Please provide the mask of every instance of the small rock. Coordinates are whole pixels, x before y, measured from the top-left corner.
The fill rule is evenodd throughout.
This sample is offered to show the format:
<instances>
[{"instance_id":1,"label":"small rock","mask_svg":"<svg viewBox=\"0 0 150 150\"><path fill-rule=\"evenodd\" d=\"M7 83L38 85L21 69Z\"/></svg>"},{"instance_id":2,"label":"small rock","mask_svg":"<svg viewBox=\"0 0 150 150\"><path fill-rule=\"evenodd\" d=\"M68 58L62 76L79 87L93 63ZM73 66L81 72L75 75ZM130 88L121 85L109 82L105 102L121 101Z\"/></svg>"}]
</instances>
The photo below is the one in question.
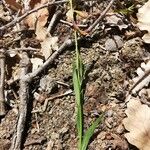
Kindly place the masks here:
<instances>
[{"instance_id":1,"label":"small rock","mask_svg":"<svg viewBox=\"0 0 150 150\"><path fill-rule=\"evenodd\" d=\"M102 131L102 133L101 131L97 137L99 139L104 140L106 135L106 132Z\"/></svg>"},{"instance_id":2,"label":"small rock","mask_svg":"<svg viewBox=\"0 0 150 150\"><path fill-rule=\"evenodd\" d=\"M108 110L106 113L107 118L108 117L112 117L113 115L113 111L112 110Z\"/></svg>"},{"instance_id":3,"label":"small rock","mask_svg":"<svg viewBox=\"0 0 150 150\"><path fill-rule=\"evenodd\" d=\"M51 139L55 139L53 140L59 139L59 134L54 132L52 133L51 134Z\"/></svg>"},{"instance_id":4,"label":"small rock","mask_svg":"<svg viewBox=\"0 0 150 150\"><path fill-rule=\"evenodd\" d=\"M105 43L105 48L107 51L116 52L118 49L116 44L114 40L112 39L107 39Z\"/></svg>"},{"instance_id":5,"label":"small rock","mask_svg":"<svg viewBox=\"0 0 150 150\"><path fill-rule=\"evenodd\" d=\"M56 81L52 78L48 76L44 76L40 81L40 85L41 89L45 91L46 92L48 93L46 94L50 94L54 92L58 87L58 85Z\"/></svg>"},{"instance_id":6,"label":"small rock","mask_svg":"<svg viewBox=\"0 0 150 150\"><path fill-rule=\"evenodd\" d=\"M114 52L118 51L118 49L122 48L124 43L123 42L122 38L120 36L116 35L113 37L113 39L111 39L111 38L106 40L105 45L105 49L108 51Z\"/></svg>"},{"instance_id":7,"label":"small rock","mask_svg":"<svg viewBox=\"0 0 150 150\"><path fill-rule=\"evenodd\" d=\"M124 44L123 41L123 40L120 36L116 35L115 34L114 38L117 45L118 50L119 49L122 48Z\"/></svg>"},{"instance_id":8,"label":"small rock","mask_svg":"<svg viewBox=\"0 0 150 150\"><path fill-rule=\"evenodd\" d=\"M105 123L107 127L111 129L113 126L112 125L113 121L112 118L107 118L109 119L105 120Z\"/></svg>"},{"instance_id":9,"label":"small rock","mask_svg":"<svg viewBox=\"0 0 150 150\"><path fill-rule=\"evenodd\" d=\"M116 131L118 134L122 134L124 131L125 130L122 124L120 125L119 125Z\"/></svg>"}]
</instances>

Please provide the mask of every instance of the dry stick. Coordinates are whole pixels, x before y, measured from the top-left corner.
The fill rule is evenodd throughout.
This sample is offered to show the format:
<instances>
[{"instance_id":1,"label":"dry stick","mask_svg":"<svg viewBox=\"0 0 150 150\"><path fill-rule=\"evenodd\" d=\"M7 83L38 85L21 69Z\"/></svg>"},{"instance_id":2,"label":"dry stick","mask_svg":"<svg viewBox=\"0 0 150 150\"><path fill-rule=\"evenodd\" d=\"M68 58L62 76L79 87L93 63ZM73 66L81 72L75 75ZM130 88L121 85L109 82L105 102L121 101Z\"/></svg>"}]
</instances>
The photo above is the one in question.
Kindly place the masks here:
<instances>
[{"instance_id":1,"label":"dry stick","mask_svg":"<svg viewBox=\"0 0 150 150\"><path fill-rule=\"evenodd\" d=\"M30 65L30 58L29 60L28 56L26 52L23 52L21 61L20 63L21 73L20 78L21 76L20 82L20 86L19 95L20 101L19 114L16 128L16 132L14 134L12 144L10 149L13 150L20 150L21 148L23 134L26 122L27 111L27 107L29 99L29 83L24 80L21 79L28 73L28 72Z\"/></svg>"},{"instance_id":2,"label":"dry stick","mask_svg":"<svg viewBox=\"0 0 150 150\"><path fill-rule=\"evenodd\" d=\"M29 82L40 73L49 66L60 53L64 50L66 50L64 49L70 46L74 44L73 43L68 37L65 42L61 45L59 49L57 50L47 59L45 63L36 70L34 72L26 74L23 78L22 80L24 80L28 82Z\"/></svg>"},{"instance_id":3,"label":"dry stick","mask_svg":"<svg viewBox=\"0 0 150 150\"><path fill-rule=\"evenodd\" d=\"M5 76L5 58L4 51L2 48L0 51L0 116L4 116L6 114L5 105L5 101L4 90Z\"/></svg>"},{"instance_id":4,"label":"dry stick","mask_svg":"<svg viewBox=\"0 0 150 150\"><path fill-rule=\"evenodd\" d=\"M87 32L91 32L100 21L100 20L104 18L106 14L107 13L114 2L116 0L111 0L107 7L106 8L100 15L96 21L85 31Z\"/></svg>"},{"instance_id":5,"label":"dry stick","mask_svg":"<svg viewBox=\"0 0 150 150\"><path fill-rule=\"evenodd\" d=\"M61 19L60 18L60 22L70 27L73 27L74 26L73 23L66 21L65 21ZM77 24L78 27L87 28L88 25L86 24L87 25L81 24Z\"/></svg>"},{"instance_id":6,"label":"dry stick","mask_svg":"<svg viewBox=\"0 0 150 150\"><path fill-rule=\"evenodd\" d=\"M61 11L57 11L53 16L49 24L47 29L47 33L51 33L54 28L54 26L57 20L60 16L62 14Z\"/></svg>"},{"instance_id":7,"label":"dry stick","mask_svg":"<svg viewBox=\"0 0 150 150\"><path fill-rule=\"evenodd\" d=\"M40 51L40 49L32 48L33 47L28 47L26 48L18 48L7 50L7 52L18 51Z\"/></svg>"},{"instance_id":8,"label":"dry stick","mask_svg":"<svg viewBox=\"0 0 150 150\"><path fill-rule=\"evenodd\" d=\"M29 15L33 13L38 11L39 10L47 7L53 5L60 4L68 2L68 0L63 0L61 1L57 1L49 3L49 2L37 8L31 10L27 12L21 16L17 18L16 18L9 23L1 27L0 26L0 30L4 30L8 28L17 25L15 24L20 22Z\"/></svg>"}]
</instances>

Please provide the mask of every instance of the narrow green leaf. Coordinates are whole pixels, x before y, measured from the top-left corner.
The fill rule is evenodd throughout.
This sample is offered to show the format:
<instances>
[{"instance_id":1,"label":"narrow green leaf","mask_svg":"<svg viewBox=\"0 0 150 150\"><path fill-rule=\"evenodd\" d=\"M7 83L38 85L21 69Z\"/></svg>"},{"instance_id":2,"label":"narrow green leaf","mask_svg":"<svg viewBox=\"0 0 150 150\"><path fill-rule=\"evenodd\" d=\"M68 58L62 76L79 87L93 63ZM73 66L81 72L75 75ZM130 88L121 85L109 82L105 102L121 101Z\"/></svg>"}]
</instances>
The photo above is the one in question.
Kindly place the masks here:
<instances>
[{"instance_id":1,"label":"narrow green leaf","mask_svg":"<svg viewBox=\"0 0 150 150\"><path fill-rule=\"evenodd\" d=\"M77 123L78 137L79 139L78 146L80 150L82 146L83 134L83 113L82 106L77 106Z\"/></svg>"},{"instance_id":2,"label":"narrow green leaf","mask_svg":"<svg viewBox=\"0 0 150 150\"><path fill-rule=\"evenodd\" d=\"M98 125L102 120L102 115L98 118L97 118L87 130L83 137L82 148L81 150L86 150L90 139L94 133L94 131Z\"/></svg>"},{"instance_id":3,"label":"narrow green leaf","mask_svg":"<svg viewBox=\"0 0 150 150\"><path fill-rule=\"evenodd\" d=\"M75 95L76 100L78 105L80 104L80 84L78 78L77 71L74 67L73 74L73 83Z\"/></svg>"}]
</instances>

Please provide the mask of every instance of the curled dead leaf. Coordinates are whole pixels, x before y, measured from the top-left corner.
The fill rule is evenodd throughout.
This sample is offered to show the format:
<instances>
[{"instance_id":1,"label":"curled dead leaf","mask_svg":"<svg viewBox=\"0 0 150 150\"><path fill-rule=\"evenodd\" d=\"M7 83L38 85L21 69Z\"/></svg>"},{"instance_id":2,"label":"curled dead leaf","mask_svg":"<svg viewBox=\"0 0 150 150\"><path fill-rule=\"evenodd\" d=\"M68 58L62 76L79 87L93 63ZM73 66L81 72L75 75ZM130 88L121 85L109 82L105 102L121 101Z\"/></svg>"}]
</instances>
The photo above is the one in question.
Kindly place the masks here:
<instances>
[{"instance_id":1,"label":"curled dead leaf","mask_svg":"<svg viewBox=\"0 0 150 150\"><path fill-rule=\"evenodd\" d=\"M58 40L58 37L49 37L47 38L42 42L41 43L42 52L46 60L52 53L52 50L57 50L58 48L58 42L57 44Z\"/></svg>"},{"instance_id":2,"label":"curled dead leaf","mask_svg":"<svg viewBox=\"0 0 150 150\"><path fill-rule=\"evenodd\" d=\"M127 138L128 142L135 146L141 150L149 150L150 148L150 109L147 105L141 104L140 100L138 99L132 99L128 102L127 106L127 110L125 112L127 116L128 117L123 120L123 123L127 131L128 129L129 133L126 133L125 136Z\"/></svg>"},{"instance_id":3,"label":"curled dead leaf","mask_svg":"<svg viewBox=\"0 0 150 150\"><path fill-rule=\"evenodd\" d=\"M36 58L38 57L34 58L31 58L32 68L32 72L36 70L42 65L43 65L43 60L40 58Z\"/></svg>"},{"instance_id":4,"label":"curled dead leaf","mask_svg":"<svg viewBox=\"0 0 150 150\"><path fill-rule=\"evenodd\" d=\"M47 8L44 8L37 11L38 12L33 13L26 18L24 22L24 23L30 27L30 29L35 29L35 33L37 36L36 38L39 40L44 40L46 37L47 33L45 28L44 27L47 22L48 16L49 16L49 12ZM39 1L40 0L36 1L38 3L35 3L35 0L33 4L33 1L29 1L32 2L29 4L32 4L31 7L36 8L40 7L41 6L48 1L46 0L41 0Z\"/></svg>"},{"instance_id":5,"label":"curled dead leaf","mask_svg":"<svg viewBox=\"0 0 150 150\"><path fill-rule=\"evenodd\" d=\"M145 41L143 42L150 43L150 18L149 20L150 14L150 0L148 2L144 4L141 8L139 8L137 15L138 21L137 25L140 29L141 30L145 30L149 32L147 33L141 38Z\"/></svg>"}]
</instances>

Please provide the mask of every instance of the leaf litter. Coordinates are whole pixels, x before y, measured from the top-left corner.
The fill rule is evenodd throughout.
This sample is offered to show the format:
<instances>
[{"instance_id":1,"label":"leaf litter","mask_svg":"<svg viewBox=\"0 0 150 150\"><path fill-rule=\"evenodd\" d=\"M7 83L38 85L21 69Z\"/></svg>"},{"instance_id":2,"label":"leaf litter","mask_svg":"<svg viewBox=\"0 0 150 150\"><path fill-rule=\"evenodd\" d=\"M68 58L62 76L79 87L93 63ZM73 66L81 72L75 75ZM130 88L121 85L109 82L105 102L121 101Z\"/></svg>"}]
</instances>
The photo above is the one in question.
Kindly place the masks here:
<instances>
[{"instance_id":1,"label":"leaf litter","mask_svg":"<svg viewBox=\"0 0 150 150\"><path fill-rule=\"evenodd\" d=\"M120 128L122 118L123 119L125 107L124 96L125 98L124 92L128 91L128 88L124 89L124 81L132 77L133 82L138 85L133 88L132 93L138 93L140 91L144 90L144 87L149 88L149 75L144 76L149 70L149 61L146 62L142 57L143 53L135 59L135 53L140 53L143 49L138 50L142 47L139 43L141 42L135 40L130 46L130 54L125 46L124 42L128 42L124 34L124 30L128 30L134 33L136 32L131 26L131 24L126 20L126 16L113 13L106 14L106 22L102 22L103 36L98 31L99 39L90 46L91 42L85 42L84 45L87 48L81 48L81 52L83 59L87 66L94 65L89 75L88 86L96 83L96 92L91 92L91 95L86 94L85 107L86 128L88 127L91 121L95 119L103 111L106 115L106 121L99 126L96 133L98 136L94 138L89 146L89 149L121 149L123 150L128 148L128 145L122 135L125 133L124 128ZM27 138L27 142L24 149L49 149L77 149L75 144L77 144L75 130L74 97L71 95L61 98L57 98L53 102L49 102L45 112L33 113L31 124ZM63 33L68 36L68 31L71 31L71 27L61 24L58 30L56 29L52 35L46 30L49 22L48 18L51 12L47 7L28 16L24 23L33 33L28 36L38 40L41 45L37 47L40 51L29 52L32 65L32 71L37 70L58 48L59 39L64 39L64 35L60 37L58 32ZM44 97L41 102L34 100L33 105L33 112L42 108L44 99L47 99L47 96L57 97L57 95L64 93L72 86L71 81L72 67L71 63L75 53L69 50L58 57L54 62L48 72L48 76L53 80L61 81L57 83L57 90L55 90L49 95L43 90L39 90L38 78L30 85L34 87L31 92L34 96L35 92L40 96ZM149 146L148 138L140 132L148 133L148 120L144 122L144 118L148 118L149 110L150 108L140 102L141 96L140 94L135 103L132 99L128 103L126 112L127 116L127 122L123 121L125 128L130 132L124 135L130 143L141 149L147 150L146 147ZM80 10L74 10L77 14L78 23L85 23L89 24L98 16L92 14L92 9L99 10L99 7L105 7L108 2L93 2L91 7L90 2L85 2L81 6ZM10 129L15 124L13 122L17 116L10 117L15 113L11 111L6 119L1 121L0 128L0 139L10 139L11 135ZM10 91L6 96L13 103L12 107L18 111L18 89L18 81L12 91L9 84L6 90ZM31 0L29 4L30 9L36 8L43 5L46 1L41 0L35 1ZM11 73L15 78L17 80L19 72L19 67L16 61L14 67L12 67ZM42 142L35 145L29 142L32 138L35 142L37 137L42 139L46 138L49 143ZM108 38L113 39L114 48L110 43L111 50L103 48ZM10 56L9 60L11 64L17 56L18 51L14 51ZM130 114L129 108L134 105L138 107L138 110L134 110L135 114ZM15 47L24 46L18 42L9 45L13 50ZM69 21L66 9L63 18L63 19ZM48 85L50 89L53 85L47 82L47 84L40 80L44 85ZM113 38L117 36L121 42L121 46L119 46L119 41ZM147 144L140 143L134 136L142 141ZM7 20L4 16L11 17L7 14L0 17ZM134 76L136 68L138 77ZM28 39L30 44L34 47L31 43L30 38L24 37ZM122 57L120 51L126 55ZM16 10L10 7L14 11L18 11L18 7ZM4 15L7 12L1 11ZM87 17L89 13L91 17ZM85 6L84 10L81 9ZM96 29L99 29L98 25Z\"/></svg>"}]
</instances>

